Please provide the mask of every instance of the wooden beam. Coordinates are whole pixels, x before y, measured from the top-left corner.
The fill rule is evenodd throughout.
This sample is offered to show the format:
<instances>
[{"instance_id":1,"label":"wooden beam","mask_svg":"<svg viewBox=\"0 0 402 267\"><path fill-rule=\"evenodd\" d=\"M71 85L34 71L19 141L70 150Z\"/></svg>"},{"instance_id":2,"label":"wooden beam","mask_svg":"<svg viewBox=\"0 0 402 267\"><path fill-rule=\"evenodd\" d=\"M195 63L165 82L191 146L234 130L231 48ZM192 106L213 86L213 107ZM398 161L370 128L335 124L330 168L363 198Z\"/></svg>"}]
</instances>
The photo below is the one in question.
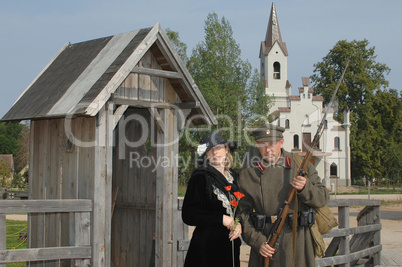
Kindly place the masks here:
<instances>
[{"instance_id":1,"label":"wooden beam","mask_svg":"<svg viewBox=\"0 0 402 267\"><path fill-rule=\"evenodd\" d=\"M134 67L131 72L134 73L143 74L147 75L154 76L171 79L183 79L183 75L177 72L167 71L163 70L155 69L140 67Z\"/></svg>"},{"instance_id":2,"label":"wooden beam","mask_svg":"<svg viewBox=\"0 0 402 267\"><path fill-rule=\"evenodd\" d=\"M16 200L10 201L8 200L0 201L0 209L2 213L32 213L55 212L79 212L92 211L92 200L77 199L73 199L53 200L47 199L49 200Z\"/></svg>"},{"instance_id":3,"label":"wooden beam","mask_svg":"<svg viewBox=\"0 0 402 267\"><path fill-rule=\"evenodd\" d=\"M201 106L200 102L196 101L197 102L172 103L162 102L156 101L140 100L120 97L119 95L113 94L110 103L112 103L120 106L114 113L116 118L115 121L116 124L118 116L121 116L128 107L153 108L162 109L171 109L190 110L196 108L200 108Z\"/></svg>"},{"instance_id":4,"label":"wooden beam","mask_svg":"<svg viewBox=\"0 0 402 267\"><path fill-rule=\"evenodd\" d=\"M156 122L158 129L158 130L160 133L164 133L165 125L159 113L156 108L148 108L149 111L152 117Z\"/></svg>"},{"instance_id":5,"label":"wooden beam","mask_svg":"<svg viewBox=\"0 0 402 267\"><path fill-rule=\"evenodd\" d=\"M113 95L113 96L110 101L117 105L126 105L131 107L150 108L156 108L160 109L161 108L166 109L170 109L171 108L171 104L165 102L149 101L139 100L124 98L118 97L120 96Z\"/></svg>"},{"instance_id":6,"label":"wooden beam","mask_svg":"<svg viewBox=\"0 0 402 267\"><path fill-rule=\"evenodd\" d=\"M35 260L36 261L48 260L69 259L91 259L91 246L82 246L78 247L70 246L66 246L64 247L52 247L28 249L4 250L0 250L0 263L12 262L31 261Z\"/></svg>"},{"instance_id":7,"label":"wooden beam","mask_svg":"<svg viewBox=\"0 0 402 267\"><path fill-rule=\"evenodd\" d=\"M112 126L113 129L117 126L119 121L120 121L121 117L122 117L129 106L127 105L120 105L115 111L113 115L113 119Z\"/></svg>"},{"instance_id":8,"label":"wooden beam","mask_svg":"<svg viewBox=\"0 0 402 267\"><path fill-rule=\"evenodd\" d=\"M198 101L194 101L196 102L190 102L178 103L174 104L181 109L187 109L200 108L201 106L200 102Z\"/></svg>"}]
</instances>

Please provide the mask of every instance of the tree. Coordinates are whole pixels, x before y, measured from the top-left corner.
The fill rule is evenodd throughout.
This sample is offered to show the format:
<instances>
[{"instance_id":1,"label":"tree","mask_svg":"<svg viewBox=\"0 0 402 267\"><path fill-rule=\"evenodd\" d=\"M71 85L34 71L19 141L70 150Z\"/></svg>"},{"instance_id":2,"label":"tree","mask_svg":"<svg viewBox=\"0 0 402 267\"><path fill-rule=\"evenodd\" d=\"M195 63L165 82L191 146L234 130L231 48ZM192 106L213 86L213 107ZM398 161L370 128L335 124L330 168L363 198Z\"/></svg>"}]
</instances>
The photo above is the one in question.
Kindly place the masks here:
<instances>
[{"instance_id":1,"label":"tree","mask_svg":"<svg viewBox=\"0 0 402 267\"><path fill-rule=\"evenodd\" d=\"M20 135L21 132L23 128L23 125L19 123L0 123L0 154L11 154L15 155L19 149L18 142Z\"/></svg>"},{"instance_id":2,"label":"tree","mask_svg":"<svg viewBox=\"0 0 402 267\"><path fill-rule=\"evenodd\" d=\"M7 162L3 160L0 160L0 187L4 187L8 186L8 181L11 177L11 169Z\"/></svg>"},{"instance_id":3,"label":"tree","mask_svg":"<svg viewBox=\"0 0 402 267\"><path fill-rule=\"evenodd\" d=\"M179 33L171 30L172 29L167 28L166 31L166 33L173 45L175 49L181 58L185 65L186 65L188 61L187 50L187 45L184 43L180 41Z\"/></svg>"},{"instance_id":4,"label":"tree","mask_svg":"<svg viewBox=\"0 0 402 267\"><path fill-rule=\"evenodd\" d=\"M15 155L15 171L18 173L28 165L29 157L29 145L30 131L29 124L28 121L25 125L24 123L18 139L18 150Z\"/></svg>"},{"instance_id":5,"label":"tree","mask_svg":"<svg viewBox=\"0 0 402 267\"><path fill-rule=\"evenodd\" d=\"M180 141L180 156L183 164L180 168L179 180L187 179L194 168L194 164L189 166L189 162L195 163L195 146L203 135L213 130L219 130L229 140L234 140L238 142L237 155L241 155L245 152L247 143L244 138L243 130L247 123L252 123L255 119L254 114L267 116L270 98L264 94L263 86L257 70L252 71L251 63L241 58L241 51L233 36L233 32L229 22L223 16L221 20L216 13L210 13L205 22L205 40L197 44L187 64L188 69L218 121L218 125L214 127L202 127L190 129L186 127L184 137ZM235 157L238 168L241 163L239 157ZM190 156L192 161L187 161Z\"/></svg>"},{"instance_id":6,"label":"tree","mask_svg":"<svg viewBox=\"0 0 402 267\"><path fill-rule=\"evenodd\" d=\"M352 177L365 176L369 177L385 175L385 164L387 146L401 141L394 140L394 136L400 131L400 104L400 99L394 104L390 103L395 100L395 93L386 90L389 82L384 78L391 70L384 64L376 62L375 47L368 47L368 40L347 42L343 40L337 43L323 59L323 61L315 64L314 74L310 77L315 89L315 93L324 97L324 103L328 103L348 60L350 60L349 66L345 73L344 80L339 89L337 96L338 104L341 109L347 105L350 109L351 134L350 135L351 155ZM336 119L342 122L341 112ZM394 112L398 109L399 104L399 114Z\"/></svg>"},{"instance_id":7,"label":"tree","mask_svg":"<svg viewBox=\"0 0 402 267\"><path fill-rule=\"evenodd\" d=\"M266 97L257 70L253 72L251 65L248 61L241 58L241 50L239 44L235 41L230 23L223 17L220 20L216 13L210 13L205 22L205 40L199 43L193 51L189 61L188 68L203 95L218 121L217 129L221 131L225 138L237 141L239 145L238 152L241 156L245 151L247 142L245 142L243 129L246 123L252 119L251 114L259 110L259 114L266 116L268 112L269 97Z\"/></svg>"}]
</instances>

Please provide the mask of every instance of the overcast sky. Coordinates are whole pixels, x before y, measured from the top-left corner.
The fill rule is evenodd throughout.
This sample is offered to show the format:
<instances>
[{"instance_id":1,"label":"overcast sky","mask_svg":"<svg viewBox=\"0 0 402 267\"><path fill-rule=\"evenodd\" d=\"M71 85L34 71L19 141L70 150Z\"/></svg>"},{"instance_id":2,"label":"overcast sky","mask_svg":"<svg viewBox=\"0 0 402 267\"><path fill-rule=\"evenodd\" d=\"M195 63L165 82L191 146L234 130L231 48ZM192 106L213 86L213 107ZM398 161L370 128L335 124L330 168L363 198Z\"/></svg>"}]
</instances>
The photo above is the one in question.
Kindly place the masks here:
<instances>
[{"instance_id":1,"label":"overcast sky","mask_svg":"<svg viewBox=\"0 0 402 267\"><path fill-rule=\"evenodd\" d=\"M50 0L13 0L2 2L0 12L0 51L1 55L0 74L0 118L3 117L20 95L67 42L75 43L153 26L159 22L164 29L168 28L179 33L181 41L187 44L189 57L196 44L204 40L204 26L208 13L216 12L220 18L224 16L231 24L235 39L240 46L243 59L249 61L255 69L259 67L259 56L260 42L264 40L272 2L265 0L145 0L141 1L135 0L70 0L66 1ZM296 89L301 86L301 77L307 77L313 74L313 64L319 62L339 40L360 40L367 39L370 43L369 47L375 47L378 62L385 63L392 71L386 78L390 83L390 88L401 90L402 78L402 18L400 14L402 7L402 0L336 0L287 0L275 2L282 39L288 46L288 78L293 88L293 94L296 94Z\"/></svg>"}]
</instances>

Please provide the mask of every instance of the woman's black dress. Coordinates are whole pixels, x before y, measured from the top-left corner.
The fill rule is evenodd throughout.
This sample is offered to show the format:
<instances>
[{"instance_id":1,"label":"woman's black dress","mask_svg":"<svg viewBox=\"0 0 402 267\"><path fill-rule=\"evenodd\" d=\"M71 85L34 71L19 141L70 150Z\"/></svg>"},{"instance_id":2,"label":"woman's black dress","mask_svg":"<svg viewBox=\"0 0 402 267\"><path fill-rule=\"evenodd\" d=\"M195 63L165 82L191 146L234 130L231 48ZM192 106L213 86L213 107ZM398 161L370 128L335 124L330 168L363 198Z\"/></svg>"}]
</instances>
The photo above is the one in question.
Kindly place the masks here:
<instances>
[{"instance_id":1,"label":"woman's black dress","mask_svg":"<svg viewBox=\"0 0 402 267\"><path fill-rule=\"evenodd\" d=\"M229 183L223 175L218 170L211 166L197 168L193 173L189 181L182 209L182 218L185 223L196 227L192 237L185 261L184 267L195 267L199 266L206 267L211 267L215 266L224 267L233 267L232 254L232 243L229 239L229 235L230 231L223 225L223 215L229 215L228 208L232 209L229 203L228 194L224 187L229 185L232 186L232 192L237 191L236 180L237 182L237 174L231 170L230 173L234 179L234 183ZM234 259L236 267L240 267L240 261L239 259L241 240L238 238L234 240Z\"/></svg>"}]
</instances>

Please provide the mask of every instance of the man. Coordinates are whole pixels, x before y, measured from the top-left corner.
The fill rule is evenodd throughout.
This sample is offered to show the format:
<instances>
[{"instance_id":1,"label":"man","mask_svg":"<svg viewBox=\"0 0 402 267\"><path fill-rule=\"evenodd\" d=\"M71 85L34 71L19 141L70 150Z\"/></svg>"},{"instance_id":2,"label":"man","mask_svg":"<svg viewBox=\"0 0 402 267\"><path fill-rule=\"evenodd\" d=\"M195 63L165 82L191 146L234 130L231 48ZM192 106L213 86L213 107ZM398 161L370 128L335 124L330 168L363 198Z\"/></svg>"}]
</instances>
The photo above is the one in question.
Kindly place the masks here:
<instances>
[{"instance_id":1,"label":"man","mask_svg":"<svg viewBox=\"0 0 402 267\"><path fill-rule=\"evenodd\" d=\"M283 136L284 128L269 124L252 132L259 154L258 161L246 167L241 170L238 184L240 190L245 196L239 203L240 218L243 226L243 232L242 236L245 242L251 246L249 266L262 266L263 257L271 257L270 266L276 266L281 267L292 266L294 261L297 267L310 266L315 266L314 246L309 226L313 223L311 219L307 222L303 219L299 220L297 229L295 262L293 259L293 241L292 220L288 217L292 215L296 196L298 200L299 214L303 214L303 218L315 216L312 208L325 206L329 198L329 192L321 182L313 165L309 164L307 172L307 178L297 175L297 167L292 154L283 150L284 141ZM275 249L265 243L275 220L274 216L277 216L292 185L297 191L290 207L289 214L278 240L279 244ZM265 218L265 222L260 219Z\"/></svg>"}]
</instances>

